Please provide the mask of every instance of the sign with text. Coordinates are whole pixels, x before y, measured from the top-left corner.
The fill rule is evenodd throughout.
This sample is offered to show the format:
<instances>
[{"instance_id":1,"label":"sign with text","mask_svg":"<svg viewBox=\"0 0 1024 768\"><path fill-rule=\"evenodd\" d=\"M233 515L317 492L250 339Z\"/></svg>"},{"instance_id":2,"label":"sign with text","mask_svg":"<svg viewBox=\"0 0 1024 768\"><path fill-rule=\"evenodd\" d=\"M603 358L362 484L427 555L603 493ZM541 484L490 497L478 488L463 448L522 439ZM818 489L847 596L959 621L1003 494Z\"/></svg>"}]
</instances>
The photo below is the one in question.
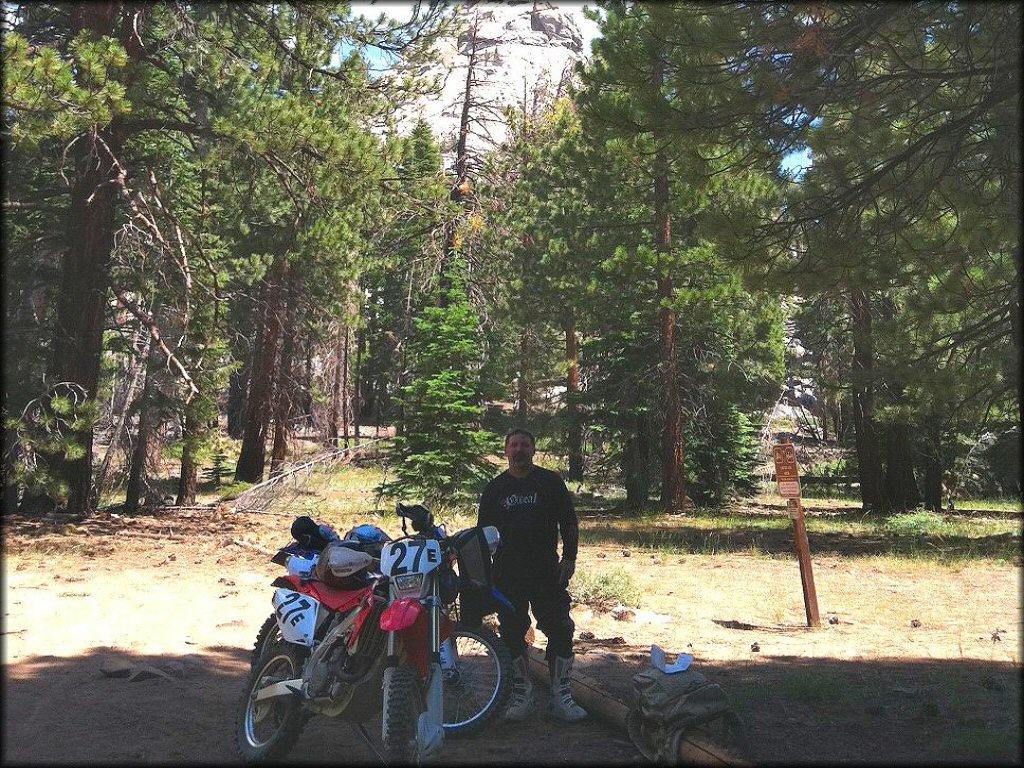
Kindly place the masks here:
<instances>
[{"instance_id":1,"label":"sign with text","mask_svg":"<svg viewBox=\"0 0 1024 768\"><path fill-rule=\"evenodd\" d=\"M779 495L785 498L800 498L799 478L795 451L795 447L789 443L784 443L774 446L774 458L776 478L778 486Z\"/></svg>"}]
</instances>

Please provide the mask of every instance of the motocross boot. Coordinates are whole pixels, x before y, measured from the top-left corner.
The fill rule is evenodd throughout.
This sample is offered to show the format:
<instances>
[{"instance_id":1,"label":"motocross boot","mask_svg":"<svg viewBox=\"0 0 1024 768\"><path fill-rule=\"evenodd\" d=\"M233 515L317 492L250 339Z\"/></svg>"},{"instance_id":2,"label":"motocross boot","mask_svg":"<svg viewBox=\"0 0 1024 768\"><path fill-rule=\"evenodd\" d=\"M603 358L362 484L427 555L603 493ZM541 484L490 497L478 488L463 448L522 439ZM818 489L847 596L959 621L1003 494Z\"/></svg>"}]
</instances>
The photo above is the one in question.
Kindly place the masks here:
<instances>
[{"instance_id":1,"label":"motocross boot","mask_svg":"<svg viewBox=\"0 0 1024 768\"><path fill-rule=\"evenodd\" d=\"M504 714L505 719L511 721L523 721L534 711L535 705L533 687L527 667L527 660L525 656L521 655L514 658L512 665L512 673L511 677L512 689L510 699Z\"/></svg>"},{"instance_id":2,"label":"motocross boot","mask_svg":"<svg viewBox=\"0 0 1024 768\"><path fill-rule=\"evenodd\" d=\"M588 716L586 711L573 700L571 693L571 673L574 657L555 656L549 660L549 671L551 678L551 684L548 705L548 714L557 719L570 722L582 720Z\"/></svg>"}]
</instances>

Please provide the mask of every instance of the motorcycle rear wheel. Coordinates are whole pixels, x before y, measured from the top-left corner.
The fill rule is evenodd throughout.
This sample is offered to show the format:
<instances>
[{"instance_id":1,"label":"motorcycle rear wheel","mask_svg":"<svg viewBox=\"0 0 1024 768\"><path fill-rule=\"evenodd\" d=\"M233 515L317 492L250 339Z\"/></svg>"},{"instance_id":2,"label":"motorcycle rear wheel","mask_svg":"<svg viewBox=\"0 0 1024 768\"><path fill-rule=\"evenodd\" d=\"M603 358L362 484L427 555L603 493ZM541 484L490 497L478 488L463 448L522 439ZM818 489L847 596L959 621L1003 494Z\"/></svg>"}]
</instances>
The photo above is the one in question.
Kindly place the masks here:
<instances>
[{"instance_id":1,"label":"motorcycle rear wheel","mask_svg":"<svg viewBox=\"0 0 1024 768\"><path fill-rule=\"evenodd\" d=\"M251 764L274 761L284 756L294 745L308 719L299 702L294 697L277 697L258 703L254 701L255 692L273 682L300 677L307 651L289 643L271 641L265 645L248 678L246 686L237 708L234 736L237 753L243 762Z\"/></svg>"},{"instance_id":2,"label":"motorcycle rear wheel","mask_svg":"<svg viewBox=\"0 0 1024 768\"><path fill-rule=\"evenodd\" d=\"M474 735L503 711L510 695L510 674L512 659L507 646L491 631L483 627L471 628L458 626L452 637L458 661L454 673L446 676L444 687L444 736L457 738Z\"/></svg>"},{"instance_id":3,"label":"motorcycle rear wheel","mask_svg":"<svg viewBox=\"0 0 1024 768\"><path fill-rule=\"evenodd\" d=\"M423 702L418 675L411 667L401 665L384 670L382 739L384 748L384 757L389 764L411 764L416 762L417 754L416 736L419 716L423 710Z\"/></svg>"}]
</instances>

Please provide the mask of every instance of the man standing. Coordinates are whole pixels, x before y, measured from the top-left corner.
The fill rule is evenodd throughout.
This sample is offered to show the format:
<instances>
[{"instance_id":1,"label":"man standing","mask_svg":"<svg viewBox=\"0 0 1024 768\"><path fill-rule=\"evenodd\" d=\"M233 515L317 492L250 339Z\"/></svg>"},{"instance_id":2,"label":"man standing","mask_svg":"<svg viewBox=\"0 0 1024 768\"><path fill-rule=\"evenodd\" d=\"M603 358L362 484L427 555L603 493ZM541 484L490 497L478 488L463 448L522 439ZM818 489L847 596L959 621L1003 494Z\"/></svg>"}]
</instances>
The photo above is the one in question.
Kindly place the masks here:
<instances>
[{"instance_id":1,"label":"man standing","mask_svg":"<svg viewBox=\"0 0 1024 768\"><path fill-rule=\"evenodd\" d=\"M548 639L546 655L551 678L551 691L548 706L549 713L558 719L573 721L585 718L588 714L572 700L570 688L570 675L573 663L572 642L575 625L569 616L570 602L567 586L574 573L578 546L578 523L569 490L557 473L534 465L535 437L525 429L514 429L505 436L505 455L509 468L488 484L481 497L478 519L479 526L494 525L500 533L500 544L494 559L494 582L515 608L498 607L500 635L513 655L513 694L505 714L507 720L524 720L534 709L533 689L527 667L525 635L530 625L528 607L532 609L538 628ZM561 561L556 550L560 532L562 543Z\"/></svg>"}]
</instances>

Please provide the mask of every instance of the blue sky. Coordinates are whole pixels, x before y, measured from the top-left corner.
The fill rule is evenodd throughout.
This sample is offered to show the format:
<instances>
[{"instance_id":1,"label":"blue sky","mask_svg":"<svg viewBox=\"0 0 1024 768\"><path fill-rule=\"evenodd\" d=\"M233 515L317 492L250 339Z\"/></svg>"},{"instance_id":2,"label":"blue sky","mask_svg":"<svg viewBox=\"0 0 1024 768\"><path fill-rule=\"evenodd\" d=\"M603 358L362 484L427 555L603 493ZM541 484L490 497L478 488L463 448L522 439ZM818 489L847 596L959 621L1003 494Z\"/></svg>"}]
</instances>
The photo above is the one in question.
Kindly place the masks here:
<instances>
[{"instance_id":1,"label":"blue sky","mask_svg":"<svg viewBox=\"0 0 1024 768\"><path fill-rule=\"evenodd\" d=\"M799 179L803 174L811 165L811 155L809 147L801 150L791 152L785 156L780 164L781 170L787 174L795 171L795 178Z\"/></svg>"}]
</instances>

